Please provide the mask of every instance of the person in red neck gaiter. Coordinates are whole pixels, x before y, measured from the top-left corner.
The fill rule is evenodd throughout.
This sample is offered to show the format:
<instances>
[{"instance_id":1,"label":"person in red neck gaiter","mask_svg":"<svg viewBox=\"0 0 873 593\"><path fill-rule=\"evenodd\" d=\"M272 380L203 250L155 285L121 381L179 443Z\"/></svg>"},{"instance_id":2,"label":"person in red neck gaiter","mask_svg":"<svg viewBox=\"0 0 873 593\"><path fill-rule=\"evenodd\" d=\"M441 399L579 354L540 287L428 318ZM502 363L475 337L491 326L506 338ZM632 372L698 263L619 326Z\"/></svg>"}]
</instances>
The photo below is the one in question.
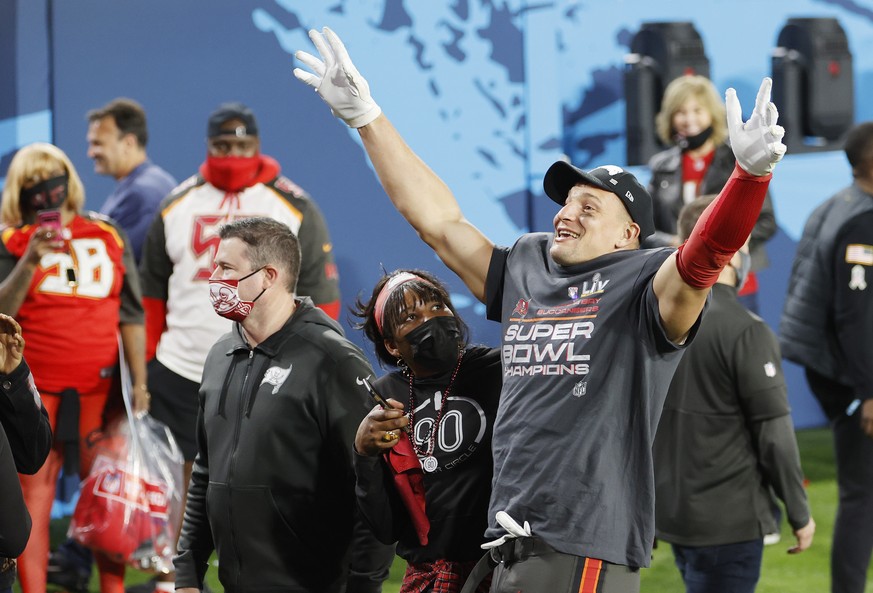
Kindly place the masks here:
<instances>
[{"instance_id":1,"label":"person in red neck gaiter","mask_svg":"<svg viewBox=\"0 0 873 593\"><path fill-rule=\"evenodd\" d=\"M265 183L277 177L281 168L273 158L260 154L260 144L257 125L252 112L240 104L226 104L211 116L208 125L207 158L200 168L200 172L204 179L217 188L229 193L238 193L259 183Z\"/></svg>"},{"instance_id":2,"label":"person in red neck gaiter","mask_svg":"<svg viewBox=\"0 0 873 593\"><path fill-rule=\"evenodd\" d=\"M183 483L187 486L196 451L195 432L199 389L205 361L211 346L232 327L231 321L215 315L210 304L209 278L215 268L214 259L219 242L218 231L222 224L245 218L268 217L287 225L298 237L302 255L297 294L308 297L335 320L341 311L338 277L327 226L317 204L299 187L283 175L277 161L261 153L258 123L252 110L242 103L224 103L209 115L206 128L206 158L196 174L184 181L163 201L146 237L142 252L141 272L147 336L146 355L153 373L149 378L152 416L168 425L179 444L186 461ZM143 591L173 590L175 575L169 574L148 583Z\"/></svg>"}]
</instances>

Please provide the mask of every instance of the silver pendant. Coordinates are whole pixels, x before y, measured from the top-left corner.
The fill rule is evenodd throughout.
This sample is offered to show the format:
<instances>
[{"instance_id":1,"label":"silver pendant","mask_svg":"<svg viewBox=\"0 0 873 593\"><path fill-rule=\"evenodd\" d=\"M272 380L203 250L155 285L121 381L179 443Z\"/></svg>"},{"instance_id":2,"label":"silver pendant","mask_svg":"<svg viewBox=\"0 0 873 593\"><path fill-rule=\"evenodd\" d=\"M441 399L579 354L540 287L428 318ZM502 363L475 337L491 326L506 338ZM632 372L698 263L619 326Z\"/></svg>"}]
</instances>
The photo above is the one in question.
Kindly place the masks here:
<instances>
[{"instance_id":1,"label":"silver pendant","mask_svg":"<svg viewBox=\"0 0 873 593\"><path fill-rule=\"evenodd\" d=\"M431 456L426 456L420 460L423 469L428 472L432 472L436 470L438 466L438 463L435 457Z\"/></svg>"}]
</instances>

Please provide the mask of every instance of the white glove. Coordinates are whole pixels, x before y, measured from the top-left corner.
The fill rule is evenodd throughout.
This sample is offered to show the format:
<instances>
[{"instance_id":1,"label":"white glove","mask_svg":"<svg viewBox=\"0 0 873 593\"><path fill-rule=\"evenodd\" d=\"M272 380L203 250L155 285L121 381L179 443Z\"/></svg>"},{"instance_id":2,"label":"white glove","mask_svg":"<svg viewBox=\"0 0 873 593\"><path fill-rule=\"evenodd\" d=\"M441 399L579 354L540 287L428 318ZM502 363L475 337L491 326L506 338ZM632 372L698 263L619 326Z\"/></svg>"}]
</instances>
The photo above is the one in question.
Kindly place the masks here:
<instances>
[{"instance_id":1,"label":"white glove","mask_svg":"<svg viewBox=\"0 0 873 593\"><path fill-rule=\"evenodd\" d=\"M349 127L360 128L372 122L381 114L381 110L371 97L368 83L354 66L343 43L333 31L324 26L323 35L315 30L309 30L309 36L321 56L321 60L306 52L296 51L295 57L312 70L314 74L298 68L293 69L294 76L314 89L330 107L334 115L344 121Z\"/></svg>"},{"instance_id":2,"label":"white glove","mask_svg":"<svg viewBox=\"0 0 873 593\"><path fill-rule=\"evenodd\" d=\"M771 173L776 163L782 158L786 151L786 147L781 141L784 135L784 129L776 124L778 116L777 108L770 100L772 79L765 77L759 89L753 114L745 124L742 120L742 110L734 89L729 87L726 92L726 104L727 122L732 149L740 167L751 175L761 176Z\"/></svg>"},{"instance_id":3,"label":"white glove","mask_svg":"<svg viewBox=\"0 0 873 593\"><path fill-rule=\"evenodd\" d=\"M496 514L496 520L508 533L495 540L482 544L480 548L488 550L499 546L507 540L522 537L531 537L531 529L529 523L525 521L523 527L504 511L498 511Z\"/></svg>"}]
</instances>

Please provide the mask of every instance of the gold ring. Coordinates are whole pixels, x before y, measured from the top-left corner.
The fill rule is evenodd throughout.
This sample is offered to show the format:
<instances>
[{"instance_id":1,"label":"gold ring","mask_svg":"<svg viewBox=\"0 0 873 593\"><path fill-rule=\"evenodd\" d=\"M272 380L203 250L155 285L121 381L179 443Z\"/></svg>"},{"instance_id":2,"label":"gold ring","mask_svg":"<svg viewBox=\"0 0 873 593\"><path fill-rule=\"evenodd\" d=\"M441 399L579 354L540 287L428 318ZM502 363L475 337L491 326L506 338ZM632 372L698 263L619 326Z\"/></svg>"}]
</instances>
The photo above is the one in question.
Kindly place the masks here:
<instances>
[{"instance_id":1,"label":"gold ring","mask_svg":"<svg viewBox=\"0 0 873 593\"><path fill-rule=\"evenodd\" d=\"M398 437L397 436L396 432L392 430L393 431L388 431L383 435L382 440L385 442L390 442L396 439Z\"/></svg>"}]
</instances>

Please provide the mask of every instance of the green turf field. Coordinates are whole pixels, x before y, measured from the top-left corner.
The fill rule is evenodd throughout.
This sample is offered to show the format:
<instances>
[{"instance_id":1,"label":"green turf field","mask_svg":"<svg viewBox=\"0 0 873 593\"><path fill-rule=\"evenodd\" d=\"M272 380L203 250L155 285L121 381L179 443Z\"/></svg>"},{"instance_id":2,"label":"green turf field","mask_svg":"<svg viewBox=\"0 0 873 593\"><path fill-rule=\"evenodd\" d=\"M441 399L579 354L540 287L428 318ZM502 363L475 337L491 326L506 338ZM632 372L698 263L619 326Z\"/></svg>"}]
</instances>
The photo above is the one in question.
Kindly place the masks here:
<instances>
[{"instance_id":1,"label":"green turf field","mask_svg":"<svg viewBox=\"0 0 873 593\"><path fill-rule=\"evenodd\" d=\"M828 429L801 430L797 433L804 472L809 481L808 490L817 530L812 548L799 555L790 555L785 552L794 543L789 527L783 524L781 543L765 548L761 580L757 589L757 593L826 593L829 589L829 554L833 521L836 504L836 488L831 435ZM684 590L668 545L662 545L654 551L651 568L643 570L641 580L643 593L680 593ZM399 557L392 568L391 578L385 584L383 593L397 593L405 565ZM67 521L56 521L53 525L52 541L57 542L63 540ZM215 593L223 591L216 577L216 571L212 568L207 575L207 581ZM130 570L128 580L130 584L146 581L151 575ZM91 592L100 593L95 571L90 588ZM865 593L873 593L873 573L871 573Z\"/></svg>"}]
</instances>

